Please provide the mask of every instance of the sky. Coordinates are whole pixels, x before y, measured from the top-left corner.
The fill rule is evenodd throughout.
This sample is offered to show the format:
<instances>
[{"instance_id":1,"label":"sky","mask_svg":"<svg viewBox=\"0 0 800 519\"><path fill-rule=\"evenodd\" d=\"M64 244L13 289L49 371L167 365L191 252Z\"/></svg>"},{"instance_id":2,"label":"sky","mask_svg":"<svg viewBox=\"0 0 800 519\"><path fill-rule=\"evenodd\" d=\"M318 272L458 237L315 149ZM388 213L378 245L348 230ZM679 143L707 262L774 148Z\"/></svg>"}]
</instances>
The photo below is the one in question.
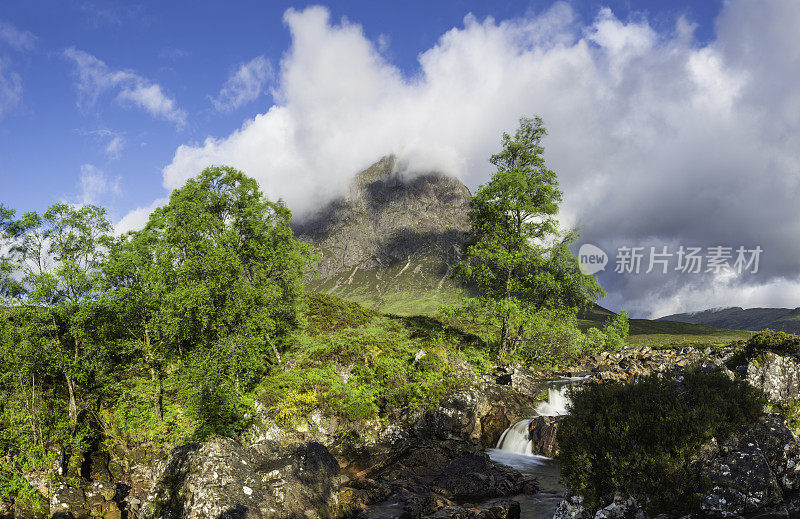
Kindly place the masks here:
<instances>
[{"instance_id":1,"label":"sky","mask_svg":"<svg viewBox=\"0 0 800 519\"><path fill-rule=\"evenodd\" d=\"M544 142L546 164L558 174L564 197L560 218L563 227L581 229L575 248L591 243L606 255L607 267L596 275L609 294L600 302L611 309L627 308L634 316L653 316L718 307L800 306L800 49L794 32L800 21L800 3L795 0L658 1L439 1L297 3L293 2L117 2L0 0L0 202L19 211L42 210L54 202L93 203L106 207L119 232L139 227L172 190L210 164L229 164L258 179L268 197L284 199L299 219L343 191L352 175L388 153L398 155L406 173L436 170L457 176L473 191L491 177L490 155L499 150L502 132L513 132L520 116L542 116L549 133ZM683 253L694 248L702 257L699 272L685 268ZM737 250L759 265L737 263ZM640 270L625 259L642 254Z\"/></svg>"}]
</instances>

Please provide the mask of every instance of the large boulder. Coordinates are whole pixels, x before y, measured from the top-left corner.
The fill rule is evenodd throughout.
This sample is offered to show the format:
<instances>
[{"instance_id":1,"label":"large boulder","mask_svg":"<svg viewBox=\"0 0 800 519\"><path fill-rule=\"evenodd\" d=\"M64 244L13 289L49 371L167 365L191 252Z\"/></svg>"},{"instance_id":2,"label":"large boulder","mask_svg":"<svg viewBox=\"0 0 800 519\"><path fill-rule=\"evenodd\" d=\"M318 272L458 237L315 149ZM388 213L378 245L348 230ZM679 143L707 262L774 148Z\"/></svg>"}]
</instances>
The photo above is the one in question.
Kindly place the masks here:
<instances>
[{"instance_id":1,"label":"large boulder","mask_svg":"<svg viewBox=\"0 0 800 519\"><path fill-rule=\"evenodd\" d=\"M558 456L559 451L556 439L557 432L559 425L564 418L563 416L539 416L532 419L528 426L529 430L529 437L532 442L532 453L535 454L553 458Z\"/></svg>"},{"instance_id":2,"label":"large boulder","mask_svg":"<svg viewBox=\"0 0 800 519\"><path fill-rule=\"evenodd\" d=\"M323 445L314 442L296 444L286 447L273 443L244 447L232 440L220 438L201 444L189 444L175 449L156 468L157 477L146 507L149 514L166 519L235 518L245 519L258 518L330 517L338 510L338 463Z\"/></svg>"},{"instance_id":3,"label":"large boulder","mask_svg":"<svg viewBox=\"0 0 800 519\"><path fill-rule=\"evenodd\" d=\"M486 453L479 452L463 456L453 461L446 467L435 481L435 485L447 491L447 494L455 499L466 499L471 500L496 497L509 496L522 493L528 494L535 493L539 487L535 478L521 473L514 469L492 462Z\"/></svg>"},{"instance_id":4,"label":"large boulder","mask_svg":"<svg viewBox=\"0 0 800 519\"><path fill-rule=\"evenodd\" d=\"M763 390L769 399L774 402L780 400L796 398L800 396L800 355L781 356L769 351L765 351L748 363L745 378L750 384Z\"/></svg>"}]
</instances>

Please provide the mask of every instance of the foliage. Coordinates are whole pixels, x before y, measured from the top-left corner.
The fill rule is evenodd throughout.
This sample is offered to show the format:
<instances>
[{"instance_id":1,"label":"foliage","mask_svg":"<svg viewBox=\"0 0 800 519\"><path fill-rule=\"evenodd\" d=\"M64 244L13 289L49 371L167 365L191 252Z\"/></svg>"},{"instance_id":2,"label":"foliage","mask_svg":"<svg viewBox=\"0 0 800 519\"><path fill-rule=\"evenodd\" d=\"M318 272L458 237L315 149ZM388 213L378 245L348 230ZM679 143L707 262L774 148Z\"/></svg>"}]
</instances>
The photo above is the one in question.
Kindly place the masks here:
<instances>
[{"instance_id":1,"label":"foliage","mask_svg":"<svg viewBox=\"0 0 800 519\"><path fill-rule=\"evenodd\" d=\"M285 367L276 368L259 386L258 400L270 410L279 424L286 427L296 427L311 409L302 403L312 395L319 407L330 414L356 420L380 416L396 409L411 409L437 403L443 395L463 385L452 366L460 361L478 372L488 369L489 362L480 339L427 317L383 316L330 295L308 294L308 328L294 335L295 342L284 355Z\"/></svg>"},{"instance_id":2,"label":"foliage","mask_svg":"<svg viewBox=\"0 0 800 519\"><path fill-rule=\"evenodd\" d=\"M524 323L531 313L545 309L580 308L603 293L595 279L580 272L577 260L570 252L569 245L578 237L574 231L559 237L556 216L562 195L559 189L556 174L545 166L541 141L546 132L541 119L522 118L515 136L503 134L503 150L489 159L498 168L488 184L480 186L471 201L469 217L473 236L465 250L463 260L456 265L454 273L477 292L477 302L497 318L499 332L498 343L502 354L516 349L523 334Z\"/></svg>"},{"instance_id":3,"label":"foliage","mask_svg":"<svg viewBox=\"0 0 800 519\"><path fill-rule=\"evenodd\" d=\"M733 381L720 372L706 373L696 371L686 373L681 381L667 377L651 375L634 384L610 383L591 384L577 390L572 394L571 414L564 419L558 431L557 441L560 447L560 464L562 477L572 492L583 495L588 508L597 506L600 498L622 488L631 495L646 496L653 512L668 510L679 515L698 511L698 498L705 484L689 463L704 443L714 438L721 441L738 428L757 419L766 401L761 392L742 381Z\"/></svg>"},{"instance_id":4,"label":"foliage","mask_svg":"<svg viewBox=\"0 0 800 519\"><path fill-rule=\"evenodd\" d=\"M770 352L780 356L786 356L800 353L800 336L793 335L782 332L778 332L768 329L752 335L746 341L741 339L733 342L729 345L734 348L734 355L727 361L727 365L734 370L737 366L744 365L752 361L759 361L763 357L765 353Z\"/></svg>"},{"instance_id":5,"label":"foliage","mask_svg":"<svg viewBox=\"0 0 800 519\"><path fill-rule=\"evenodd\" d=\"M623 310L619 313L608 319L603 329L603 334L605 337L605 345L608 350L615 351L619 350L624 344L625 340L628 336L629 332L629 322L627 312Z\"/></svg>"}]
</instances>

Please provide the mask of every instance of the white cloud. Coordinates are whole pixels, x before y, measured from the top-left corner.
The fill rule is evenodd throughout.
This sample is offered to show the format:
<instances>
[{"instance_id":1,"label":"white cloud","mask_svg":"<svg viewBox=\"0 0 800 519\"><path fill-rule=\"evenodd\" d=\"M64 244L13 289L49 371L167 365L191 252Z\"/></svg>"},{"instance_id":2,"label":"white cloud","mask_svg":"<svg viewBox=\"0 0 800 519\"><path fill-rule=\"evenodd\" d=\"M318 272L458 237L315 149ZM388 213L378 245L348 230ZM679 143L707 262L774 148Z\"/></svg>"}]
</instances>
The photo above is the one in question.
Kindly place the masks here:
<instances>
[{"instance_id":1,"label":"white cloud","mask_svg":"<svg viewBox=\"0 0 800 519\"><path fill-rule=\"evenodd\" d=\"M8 22L0 20L0 42L4 42L16 50L29 50L33 49L37 38L34 34L28 31L19 30L15 26Z\"/></svg>"},{"instance_id":2,"label":"white cloud","mask_svg":"<svg viewBox=\"0 0 800 519\"><path fill-rule=\"evenodd\" d=\"M255 100L263 93L267 82L272 74L271 66L266 58L262 56L258 56L250 61L242 64L237 69L226 81L216 98L210 99L216 111L231 111Z\"/></svg>"},{"instance_id":3,"label":"white cloud","mask_svg":"<svg viewBox=\"0 0 800 519\"><path fill-rule=\"evenodd\" d=\"M656 31L645 19L623 22L603 8L591 24L581 25L569 4L560 3L537 15L503 21L466 16L463 27L452 28L419 57L420 71L407 78L379 52L380 42L369 41L359 26L345 20L332 24L327 10L317 6L284 15L293 43L281 63L274 94L277 103L230 135L180 147L163 173L165 187L173 189L210 164L230 164L257 178L270 197L283 197L294 211L302 215L343 190L352 175L385 154L396 153L414 170L438 169L458 176L473 189L492 173L487 158L499 148L501 132L514 130L518 116L540 114L550 132L545 142L548 165L557 172L565 195L562 222L583 227L584 238L612 251L619 244L762 245L765 259L758 277L729 281L725 299L733 304L751 294L773 294L771 287L790 295L800 273L800 231L796 208L800 193L800 53L794 32L800 23L800 3L793 0L733 0L724 4L716 26L717 39L704 45L694 40L692 23L681 17L670 31ZM695 310L690 305L710 306L719 288L713 279L668 278L656 282L643 276L635 279L604 278L611 303L644 313L656 308ZM800 304L797 294L781 298Z\"/></svg>"},{"instance_id":4,"label":"white cloud","mask_svg":"<svg viewBox=\"0 0 800 519\"><path fill-rule=\"evenodd\" d=\"M105 148L105 152L107 157L111 160L115 160L119 158L123 148L124 148L125 142L124 138L119 135L113 135L110 139Z\"/></svg>"},{"instance_id":5,"label":"white cloud","mask_svg":"<svg viewBox=\"0 0 800 519\"><path fill-rule=\"evenodd\" d=\"M142 229L147 222L151 213L157 208L165 205L169 202L168 198L159 198L149 205L137 208L129 212L114 225L115 234L120 235L128 232Z\"/></svg>"},{"instance_id":6,"label":"white cloud","mask_svg":"<svg viewBox=\"0 0 800 519\"><path fill-rule=\"evenodd\" d=\"M78 203L83 204L98 204L101 199L109 195L114 195L118 196L122 193L119 184L119 179L109 180L106 174L91 164L85 164L81 166L80 185L80 193L78 199Z\"/></svg>"},{"instance_id":7,"label":"white cloud","mask_svg":"<svg viewBox=\"0 0 800 519\"><path fill-rule=\"evenodd\" d=\"M6 112L19 104L22 98L22 81L20 75L15 72L6 70L5 63L0 56L0 118L2 118Z\"/></svg>"},{"instance_id":8,"label":"white cloud","mask_svg":"<svg viewBox=\"0 0 800 519\"><path fill-rule=\"evenodd\" d=\"M183 110L178 108L176 102L165 93L161 86L128 70L111 70L105 63L89 53L70 47L64 51L64 55L75 63L78 81L77 86L79 93L79 106L85 107L93 105L101 94L111 90L117 91L116 100L122 104L133 104L144 110L154 117L173 122L180 128L186 123L186 114Z\"/></svg>"}]
</instances>

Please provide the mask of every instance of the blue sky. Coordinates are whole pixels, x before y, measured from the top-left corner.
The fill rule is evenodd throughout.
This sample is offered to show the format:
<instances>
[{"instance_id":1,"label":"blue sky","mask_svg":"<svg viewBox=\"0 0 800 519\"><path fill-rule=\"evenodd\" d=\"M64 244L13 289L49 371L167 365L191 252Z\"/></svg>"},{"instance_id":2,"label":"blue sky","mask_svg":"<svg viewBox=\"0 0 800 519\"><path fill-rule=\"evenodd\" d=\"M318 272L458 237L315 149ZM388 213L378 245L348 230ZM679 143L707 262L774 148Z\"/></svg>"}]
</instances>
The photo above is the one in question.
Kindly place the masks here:
<instances>
[{"instance_id":1,"label":"blue sky","mask_svg":"<svg viewBox=\"0 0 800 519\"><path fill-rule=\"evenodd\" d=\"M0 199L21 211L40 210L56 200L81 198L81 167L88 164L103 172L110 182L118 182L119 191L102 194L97 201L107 206L115 218L162 195L161 173L180 144L201 141L207 136L225 136L272 103L269 78L257 98L231 111L216 111L211 101L238 66L262 55L275 68L290 45L290 36L282 16L289 7L301 10L307 3L277 2L99 2L34 0L22 2L3 1L0 5L0 20L21 32L32 35L32 44L21 49L0 41L0 59L4 63L3 74L16 73L21 81L21 98L2 111L0 122ZM549 2L500 1L398 2L351 1L326 3L333 19L345 18L362 25L366 36L372 40L386 39L386 57L409 77L418 73L417 55L430 47L450 28L462 26L465 15L472 13L480 19L490 16L502 20L545 9ZM63 53L69 47L91 54L113 70L128 70L161 87L187 116L182 127L134 106L117 102L113 91L100 94L96 102L80 107L74 65ZM686 2L587 1L572 4L588 22L607 4L621 18L647 16L655 24L673 24L678 14L686 14L698 23L701 39L711 36L718 2ZM108 154L105 150L115 137L120 150Z\"/></svg>"},{"instance_id":2,"label":"blue sky","mask_svg":"<svg viewBox=\"0 0 800 519\"><path fill-rule=\"evenodd\" d=\"M171 190L210 164L228 163L255 177L270 198L283 198L300 217L342 191L353 174L384 155L394 152L409 171L439 170L460 177L472 190L490 177L488 157L498 149L501 132L513 130L520 116L542 115L548 130L545 157L565 191L561 224L582 229L583 241L612 252L623 246L763 247L764 253L758 275L632 276L599 273L609 308L626 307L636 315L655 315L720 306L800 306L800 222L796 209L800 191L800 52L795 33L800 21L800 3L795 0L610 1L440 1L291 3L287 2L168 2L0 1L0 202L20 211L43 210L56 200L106 206L119 231L138 227Z\"/></svg>"}]
</instances>

